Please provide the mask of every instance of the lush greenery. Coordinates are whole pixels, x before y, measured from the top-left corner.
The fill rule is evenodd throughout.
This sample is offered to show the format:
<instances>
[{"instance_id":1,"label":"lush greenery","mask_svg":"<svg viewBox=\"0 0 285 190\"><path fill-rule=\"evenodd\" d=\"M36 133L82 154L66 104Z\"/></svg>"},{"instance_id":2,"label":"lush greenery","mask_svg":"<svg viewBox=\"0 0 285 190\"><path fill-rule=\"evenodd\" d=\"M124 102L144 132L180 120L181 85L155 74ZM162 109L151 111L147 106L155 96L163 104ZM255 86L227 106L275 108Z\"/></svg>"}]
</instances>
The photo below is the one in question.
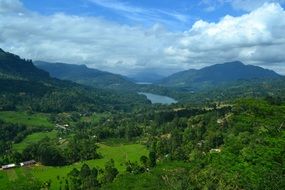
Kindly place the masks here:
<instances>
[{"instance_id":1,"label":"lush greenery","mask_svg":"<svg viewBox=\"0 0 285 190\"><path fill-rule=\"evenodd\" d=\"M50 139L55 139L57 136L57 132L56 130L52 130L54 131L36 132L31 134L27 136L22 141L18 143L14 143L12 146L13 150L20 152L21 152L30 145L36 143L37 143L43 139L45 139L47 136Z\"/></svg>"},{"instance_id":2,"label":"lush greenery","mask_svg":"<svg viewBox=\"0 0 285 190\"><path fill-rule=\"evenodd\" d=\"M6 111L1 111L3 112L0 112L0 119L4 121L4 122L16 124L21 124L29 126L40 127L48 127L52 128L53 126L52 122L50 120L50 115L48 114L37 113L25 112Z\"/></svg>"},{"instance_id":3,"label":"lush greenery","mask_svg":"<svg viewBox=\"0 0 285 190\"><path fill-rule=\"evenodd\" d=\"M169 105L152 105L144 98L134 93L130 93L92 88L69 82L50 78L47 73L34 67L31 61L21 59L15 55L0 51L0 110L0 147L0 165L13 163L18 164L16 168L0 171L0 189L50 189L54 190L93 189L190 189L285 189L284 175L285 143L285 84L283 78L245 81L237 81L193 92L186 88L169 88L154 86L139 86L146 91L159 92L163 94L171 94L179 99L180 103ZM36 165L20 167L19 163L28 160L36 160ZM270 71L261 72L270 75Z\"/></svg>"},{"instance_id":4,"label":"lush greenery","mask_svg":"<svg viewBox=\"0 0 285 190\"><path fill-rule=\"evenodd\" d=\"M0 120L0 163L1 165L8 164L12 162L18 162L22 160L22 155L18 152L13 149L13 146L18 143L19 143L25 139L25 137L31 134L45 131L50 131L50 127L42 127L44 126L36 127L27 127L26 125L20 124L6 123Z\"/></svg>"},{"instance_id":5,"label":"lush greenery","mask_svg":"<svg viewBox=\"0 0 285 190\"><path fill-rule=\"evenodd\" d=\"M148 172L139 172L120 176L114 183L106 185L105 189L118 189L123 186L126 189L156 189L159 187L163 189L283 189L285 185L284 179L285 139L284 121L285 117L285 105L268 98L265 100L243 99L235 102L234 105L226 109L218 109L214 110L188 118L174 118L172 121L156 126L156 135L150 137L148 143L153 151L155 151L159 162L158 167ZM175 161L184 161L180 163L175 163Z\"/></svg>"},{"instance_id":6,"label":"lush greenery","mask_svg":"<svg viewBox=\"0 0 285 190\"><path fill-rule=\"evenodd\" d=\"M108 111L114 111L118 110L123 111L131 111L140 105L149 104L149 102L145 98L134 93L115 92L110 90L97 89L76 84L71 82L54 79L50 77L48 73L37 68L33 64L30 60L25 60L13 54L5 52L0 49L0 89L1 87L0 96L0 110L10 111L13 110L23 110L33 112L38 112L55 113L67 111L75 111L82 112L95 111L99 112Z\"/></svg>"},{"instance_id":7,"label":"lush greenery","mask_svg":"<svg viewBox=\"0 0 285 190\"><path fill-rule=\"evenodd\" d=\"M78 162L71 165L63 166L59 167L45 166L41 165L32 167L31 168L27 167L14 169L15 170L0 171L0 180L1 184L0 188L7 189L11 188L11 186L17 186L14 184L14 180L18 180L16 182L24 181L30 178L35 178L42 183L50 181L50 188L53 190L57 190L61 187L63 190L65 185L65 180L68 179L68 173L72 171L75 168L79 170L85 162L90 168L104 169L106 163L113 159L116 167L120 173L124 173L125 169L125 163L129 160L133 162L139 161L140 157L143 155L148 155L148 151L143 145L137 144L129 144L112 146L108 146L104 144L98 144L99 148L98 149L99 154L102 155L102 158L93 160L89 160L84 162ZM99 175L101 181L102 174Z\"/></svg>"},{"instance_id":8,"label":"lush greenery","mask_svg":"<svg viewBox=\"0 0 285 190\"><path fill-rule=\"evenodd\" d=\"M35 63L37 67L46 71L50 73L51 76L60 79L64 80L68 80L76 82L80 84L86 85L98 88L102 88L120 90L127 90L136 86L133 82L128 79L127 78L120 75L89 68L85 65L78 65L59 63L51 63L39 61L37 62L35 62Z\"/></svg>"},{"instance_id":9,"label":"lush greenery","mask_svg":"<svg viewBox=\"0 0 285 190\"><path fill-rule=\"evenodd\" d=\"M230 105L224 106L215 106L204 108L191 108L187 106L176 108L165 106L153 108L154 110L142 110L136 113L130 114L103 115L96 123L91 120L79 120L67 131L63 133L58 131L65 140L60 144L58 139L52 140L45 139L27 147L20 156L29 159L35 159L45 165L63 165L85 160L95 159L95 163L100 163L99 168L94 166L91 162L87 161L85 165L80 164L74 168L70 166L59 168L53 171L64 171L64 178L50 181L51 185L61 181L60 186L67 188L77 187L83 189L94 189L98 188L107 189L117 189L124 184L127 189L154 189L158 187L170 189L282 189L284 185L283 175L284 169L284 160L285 134L284 130L285 108L284 102L278 98L269 97L264 99L243 99L235 101ZM140 140L149 148L150 152L144 156L137 155L135 160L123 154L128 151L100 144L98 148L97 142L108 140L106 144L116 144L120 142L129 142L135 140ZM132 154L139 152L138 147L132 147ZM43 182L50 178L46 177L37 179ZM123 172L117 177L117 170ZM7 140L14 135L7 135ZM121 153L122 158L116 157ZM41 172L48 177L48 173ZM85 171L83 176L81 169Z\"/></svg>"}]
</instances>

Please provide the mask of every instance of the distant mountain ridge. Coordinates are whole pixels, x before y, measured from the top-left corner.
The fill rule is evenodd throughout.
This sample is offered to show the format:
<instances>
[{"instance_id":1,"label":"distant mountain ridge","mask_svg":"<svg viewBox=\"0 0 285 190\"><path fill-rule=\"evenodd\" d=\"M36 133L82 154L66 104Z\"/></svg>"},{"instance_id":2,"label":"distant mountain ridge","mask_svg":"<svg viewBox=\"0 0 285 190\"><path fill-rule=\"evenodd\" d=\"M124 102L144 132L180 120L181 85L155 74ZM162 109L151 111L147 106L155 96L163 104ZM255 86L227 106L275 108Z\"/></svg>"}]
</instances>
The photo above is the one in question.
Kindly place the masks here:
<instances>
[{"instance_id":1,"label":"distant mountain ridge","mask_svg":"<svg viewBox=\"0 0 285 190\"><path fill-rule=\"evenodd\" d=\"M188 87L195 87L201 85L217 85L223 83L232 82L240 80L263 79L267 78L270 79L279 78L282 76L271 70L256 66L252 65L246 65L239 61L233 62L227 62L222 64L218 64L202 68L198 70L192 69L176 73L172 75L161 80L158 84L165 86Z\"/></svg>"},{"instance_id":2,"label":"distant mountain ridge","mask_svg":"<svg viewBox=\"0 0 285 190\"><path fill-rule=\"evenodd\" d=\"M164 77L165 79L165 76L157 73L154 71L146 70L144 71L132 73L129 75L127 76L135 82L142 83L140 82L145 83L154 83L159 81L163 79Z\"/></svg>"},{"instance_id":3,"label":"distant mountain ridge","mask_svg":"<svg viewBox=\"0 0 285 190\"><path fill-rule=\"evenodd\" d=\"M35 61L35 65L39 68L46 71L53 77L64 80L68 80L81 84L99 88L120 89L128 88L131 86L135 85L134 83L129 80L125 77L118 74L115 74L103 71L97 69L89 68L85 65L79 65L63 63L52 63L41 61Z\"/></svg>"}]
</instances>

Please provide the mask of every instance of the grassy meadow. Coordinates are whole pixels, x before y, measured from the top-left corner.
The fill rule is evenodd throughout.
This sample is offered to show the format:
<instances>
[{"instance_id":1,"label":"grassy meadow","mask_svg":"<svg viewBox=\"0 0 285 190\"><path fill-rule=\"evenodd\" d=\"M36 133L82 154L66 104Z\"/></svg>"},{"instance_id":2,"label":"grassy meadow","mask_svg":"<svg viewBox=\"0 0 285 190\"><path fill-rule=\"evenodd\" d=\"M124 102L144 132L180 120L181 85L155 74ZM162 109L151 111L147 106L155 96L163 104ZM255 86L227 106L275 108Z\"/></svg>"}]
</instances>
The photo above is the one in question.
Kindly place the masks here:
<instances>
[{"instance_id":1,"label":"grassy meadow","mask_svg":"<svg viewBox=\"0 0 285 190\"><path fill-rule=\"evenodd\" d=\"M5 122L17 124L21 124L33 127L41 126L48 127L52 128L54 125L50 122L48 118L48 114L38 113L29 114L25 112L6 111L1 111L0 114L0 120L2 120Z\"/></svg>"},{"instance_id":2,"label":"grassy meadow","mask_svg":"<svg viewBox=\"0 0 285 190\"><path fill-rule=\"evenodd\" d=\"M27 136L24 140L19 143L13 144L13 150L20 152L21 152L29 145L37 142L41 140L46 137L53 139L57 137L57 133L54 129L53 131L47 132L37 132Z\"/></svg>"}]
</instances>

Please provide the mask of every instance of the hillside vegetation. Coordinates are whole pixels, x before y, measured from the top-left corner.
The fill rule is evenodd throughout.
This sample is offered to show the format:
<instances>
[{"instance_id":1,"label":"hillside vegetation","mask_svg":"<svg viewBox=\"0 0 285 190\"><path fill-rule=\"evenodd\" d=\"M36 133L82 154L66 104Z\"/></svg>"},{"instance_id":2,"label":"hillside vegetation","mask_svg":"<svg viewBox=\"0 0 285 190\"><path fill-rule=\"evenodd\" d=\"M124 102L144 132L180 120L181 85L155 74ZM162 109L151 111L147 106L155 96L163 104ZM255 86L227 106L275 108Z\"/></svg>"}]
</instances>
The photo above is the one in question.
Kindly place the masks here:
<instances>
[{"instance_id":1,"label":"hillside vegetation","mask_svg":"<svg viewBox=\"0 0 285 190\"><path fill-rule=\"evenodd\" d=\"M75 83L50 78L48 73L35 67L31 61L22 59L18 56L0 50L0 85L1 89L0 110L27 110L39 112L45 112L49 113L53 112L74 111L85 112L92 111L96 111L100 112L117 110L122 111L129 111L135 108L137 106L135 105L150 104L145 98L134 93L115 92L110 90L97 89L80 85Z\"/></svg>"},{"instance_id":2,"label":"hillside vegetation","mask_svg":"<svg viewBox=\"0 0 285 190\"><path fill-rule=\"evenodd\" d=\"M140 190L144 189L181 190L208 189L226 190L285 189L284 175L285 167L285 93L284 78L270 71L237 63L229 63L204 69L213 71L213 76L208 75L195 80L203 83L203 87L194 89L187 86L168 87L152 85L143 85L127 91L101 89L52 78L44 71L37 69L32 62L22 59L15 55L0 50L0 161L0 165L15 164L12 168L0 170L0 189L17 190L70 190L121 189ZM180 101L172 105L152 104L142 96L138 95L134 89L169 94ZM218 79L222 67L231 70L236 67L250 71L247 75L258 77L254 79L236 80L238 76L225 76L229 81L225 83ZM31 165L20 166L21 162L35 160ZM210 80L216 81L214 87ZM262 75L266 78L257 78Z\"/></svg>"}]
</instances>

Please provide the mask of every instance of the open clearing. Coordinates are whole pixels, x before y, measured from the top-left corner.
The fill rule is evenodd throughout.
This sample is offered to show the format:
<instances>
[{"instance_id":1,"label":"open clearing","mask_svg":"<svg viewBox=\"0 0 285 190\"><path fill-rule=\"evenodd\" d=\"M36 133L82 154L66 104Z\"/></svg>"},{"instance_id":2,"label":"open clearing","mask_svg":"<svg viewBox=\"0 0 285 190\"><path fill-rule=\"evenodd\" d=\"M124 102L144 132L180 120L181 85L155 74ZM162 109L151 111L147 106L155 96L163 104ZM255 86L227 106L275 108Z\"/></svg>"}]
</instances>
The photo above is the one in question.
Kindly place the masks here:
<instances>
[{"instance_id":1,"label":"open clearing","mask_svg":"<svg viewBox=\"0 0 285 190\"><path fill-rule=\"evenodd\" d=\"M4 111L3 111L1 111L0 114L0 120L2 120L6 122L17 124L21 124L33 127L43 126L46 127L53 127L53 125L48 119L48 115L46 114L41 113L29 114L25 112Z\"/></svg>"},{"instance_id":2,"label":"open clearing","mask_svg":"<svg viewBox=\"0 0 285 190\"><path fill-rule=\"evenodd\" d=\"M49 139L53 139L56 138L57 134L58 133L54 130L50 132L40 132L34 133L30 135L27 136L24 140L19 143L13 144L13 150L20 152L22 152L27 146L31 144L36 143L46 137L51 138Z\"/></svg>"}]
</instances>

